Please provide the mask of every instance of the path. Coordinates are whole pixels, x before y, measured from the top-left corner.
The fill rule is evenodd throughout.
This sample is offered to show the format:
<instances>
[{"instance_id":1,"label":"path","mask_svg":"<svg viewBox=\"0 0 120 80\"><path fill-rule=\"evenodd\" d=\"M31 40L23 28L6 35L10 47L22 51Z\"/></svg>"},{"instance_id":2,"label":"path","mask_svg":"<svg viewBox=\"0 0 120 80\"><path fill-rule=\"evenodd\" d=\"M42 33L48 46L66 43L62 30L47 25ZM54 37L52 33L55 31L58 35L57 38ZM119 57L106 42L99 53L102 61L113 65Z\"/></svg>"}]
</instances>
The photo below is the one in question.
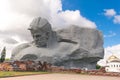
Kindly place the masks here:
<instances>
[{"instance_id":1,"label":"path","mask_svg":"<svg viewBox=\"0 0 120 80\"><path fill-rule=\"evenodd\" d=\"M120 80L120 77L115 77L101 76L92 76L90 75L91 76L87 75L71 74L42 74L40 75L36 75L26 76L16 77L4 78L0 78L0 80Z\"/></svg>"}]
</instances>

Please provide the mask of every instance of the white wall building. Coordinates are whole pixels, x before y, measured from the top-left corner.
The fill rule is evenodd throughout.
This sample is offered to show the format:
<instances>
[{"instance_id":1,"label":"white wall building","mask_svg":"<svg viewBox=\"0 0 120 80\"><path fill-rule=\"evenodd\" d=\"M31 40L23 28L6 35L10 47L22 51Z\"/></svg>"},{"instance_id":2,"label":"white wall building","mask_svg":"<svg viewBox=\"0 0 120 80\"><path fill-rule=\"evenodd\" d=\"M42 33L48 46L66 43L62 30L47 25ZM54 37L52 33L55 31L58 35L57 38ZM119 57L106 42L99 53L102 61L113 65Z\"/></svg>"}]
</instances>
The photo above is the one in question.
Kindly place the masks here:
<instances>
[{"instance_id":1,"label":"white wall building","mask_svg":"<svg viewBox=\"0 0 120 80\"><path fill-rule=\"evenodd\" d=\"M120 72L120 59L114 55L113 55L109 57L106 62L106 67L105 68L106 72Z\"/></svg>"}]
</instances>

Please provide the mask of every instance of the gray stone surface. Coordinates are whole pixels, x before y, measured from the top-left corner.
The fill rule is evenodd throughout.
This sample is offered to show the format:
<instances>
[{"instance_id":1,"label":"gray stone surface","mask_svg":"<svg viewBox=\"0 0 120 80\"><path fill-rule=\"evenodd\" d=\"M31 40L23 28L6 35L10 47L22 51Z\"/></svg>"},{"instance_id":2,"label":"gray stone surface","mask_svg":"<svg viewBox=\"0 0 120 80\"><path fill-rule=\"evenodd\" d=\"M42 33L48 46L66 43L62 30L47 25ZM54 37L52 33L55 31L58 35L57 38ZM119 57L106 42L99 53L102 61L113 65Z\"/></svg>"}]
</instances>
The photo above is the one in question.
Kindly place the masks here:
<instances>
[{"instance_id":1,"label":"gray stone surface","mask_svg":"<svg viewBox=\"0 0 120 80\"><path fill-rule=\"evenodd\" d=\"M56 66L63 66L66 68L83 68L94 69L98 60L102 58L103 58L104 54L102 34L101 32L95 29L83 28L74 25L70 25L72 26L60 30L54 31L53 31L49 22L45 19L43 19L39 17L39 18L34 19L30 25L29 29L31 32L32 37L33 35L33 42L22 44L17 47L13 50L11 60L37 60L46 61Z\"/></svg>"}]
</instances>

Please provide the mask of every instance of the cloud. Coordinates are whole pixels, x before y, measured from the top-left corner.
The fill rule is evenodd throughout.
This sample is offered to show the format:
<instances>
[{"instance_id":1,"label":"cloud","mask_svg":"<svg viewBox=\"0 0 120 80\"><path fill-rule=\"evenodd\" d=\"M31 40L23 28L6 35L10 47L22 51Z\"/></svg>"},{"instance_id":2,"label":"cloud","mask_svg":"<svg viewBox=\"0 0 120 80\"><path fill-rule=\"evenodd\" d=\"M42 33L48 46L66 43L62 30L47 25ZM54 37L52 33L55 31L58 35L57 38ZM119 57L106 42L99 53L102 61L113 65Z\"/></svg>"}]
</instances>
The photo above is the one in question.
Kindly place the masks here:
<instances>
[{"instance_id":1,"label":"cloud","mask_svg":"<svg viewBox=\"0 0 120 80\"><path fill-rule=\"evenodd\" d=\"M115 17L114 15L114 21L113 19L114 23L118 24L116 23L120 24L120 15L116 15Z\"/></svg>"},{"instance_id":2,"label":"cloud","mask_svg":"<svg viewBox=\"0 0 120 80\"><path fill-rule=\"evenodd\" d=\"M96 28L96 27L95 23L89 20L81 15L79 10L71 11L69 10L63 11L62 8L61 0L53 0L55 1L51 0L25 0L27 1L21 0L14 0L10 1L10 2L12 6L12 9L16 12L20 14L26 15L30 17L32 19L33 17L37 17L40 16L44 18L48 19L48 20L52 25L52 27L62 28L71 24L77 25L83 27Z\"/></svg>"},{"instance_id":3,"label":"cloud","mask_svg":"<svg viewBox=\"0 0 120 80\"><path fill-rule=\"evenodd\" d=\"M17 44L19 42L14 39L10 38L7 38L3 40L4 43L13 44Z\"/></svg>"},{"instance_id":4,"label":"cloud","mask_svg":"<svg viewBox=\"0 0 120 80\"><path fill-rule=\"evenodd\" d=\"M105 52L104 59L101 59L98 63L99 65L104 66L105 66L106 62L107 59L112 55L114 55L118 57L119 59L120 57L120 44L119 44L117 45L116 45L108 47L105 48Z\"/></svg>"},{"instance_id":5,"label":"cloud","mask_svg":"<svg viewBox=\"0 0 120 80\"><path fill-rule=\"evenodd\" d=\"M21 43L26 42L23 37L23 39L22 38L20 38L20 36L15 36L17 34L11 31L0 31L0 53L3 48L3 47L6 47L6 56L7 58L10 58L11 55L11 53L15 46ZM16 32L20 30L17 30ZM23 36L21 35L21 36ZM29 37L28 37L29 38Z\"/></svg>"},{"instance_id":6,"label":"cloud","mask_svg":"<svg viewBox=\"0 0 120 80\"><path fill-rule=\"evenodd\" d=\"M110 30L108 35L104 35L104 38L111 37L113 37L117 35L117 34L111 31Z\"/></svg>"},{"instance_id":7,"label":"cloud","mask_svg":"<svg viewBox=\"0 0 120 80\"><path fill-rule=\"evenodd\" d=\"M117 44L119 45L115 45L110 47L105 48L105 55L106 53L105 58L106 58L110 55L114 54L118 56L120 59L120 44Z\"/></svg>"},{"instance_id":8,"label":"cloud","mask_svg":"<svg viewBox=\"0 0 120 80\"><path fill-rule=\"evenodd\" d=\"M115 15L116 15L116 11L113 9L104 9L105 13L103 14L106 16L111 17Z\"/></svg>"},{"instance_id":9,"label":"cloud","mask_svg":"<svg viewBox=\"0 0 120 80\"><path fill-rule=\"evenodd\" d=\"M5 40L1 43L1 47L4 43L5 44L10 47L10 46L15 47L8 43L14 42L14 40L18 42L19 43L23 42L27 42L32 41L32 38L30 32L26 29L28 28L30 23L33 19L34 18L40 16L47 19L51 24L53 28L63 28L70 25L71 24L77 25L83 27L92 28L96 28L96 24L93 22L89 20L81 15L79 10L73 10L75 11L67 10L63 11L62 8L62 0L0 0L0 11L1 9L0 16L0 40ZM7 40L4 39L9 39L7 38L12 39L10 42ZM16 45L17 43L13 44ZM10 48L9 50L11 50Z\"/></svg>"},{"instance_id":10,"label":"cloud","mask_svg":"<svg viewBox=\"0 0 120 80\"><path fill-rule=\"evenodd\" d=\"M104 15L109 17L113 17L113 22L116 24L120 24L120 15L117 15L115 10L113 9L104 9L105 12Z\"/></svg>"},{"instance_id":11,"label":"cloud","mask_svg":"<svg viewBox=\"0 0 120 80\"><path fill-rule=\"evenodd\" d=\"M12 42L5 42L1 40L0 41L0 53L2 51L3 47L6 47L6 58L10 58L11 56L12 50L18 45L22 43L12 44L10 43Z\"/></svg>"},{"instance_id":12,"label":"cloud","mask_svg":"<svg viewBox=\"0 0 120 80\"><path fill-rule=\"evenodd\" d=\"M64 26L73 24L77 25L81 27L95 28L96 28L96 24L93 22L92 22L86 18L81 15L79 10L72 11L68 10L64 11L58 13L58 17L59 21L58 19L57 22L61 21L64 23L62 25ZM57 19L53 20L56 21L56 20ZM56 23L56 22L55 21L55 23ZM61 24L61 23L60 22L60 24ZM56 25L57 27L57 24Z\"/></svg>"}]
</instances>

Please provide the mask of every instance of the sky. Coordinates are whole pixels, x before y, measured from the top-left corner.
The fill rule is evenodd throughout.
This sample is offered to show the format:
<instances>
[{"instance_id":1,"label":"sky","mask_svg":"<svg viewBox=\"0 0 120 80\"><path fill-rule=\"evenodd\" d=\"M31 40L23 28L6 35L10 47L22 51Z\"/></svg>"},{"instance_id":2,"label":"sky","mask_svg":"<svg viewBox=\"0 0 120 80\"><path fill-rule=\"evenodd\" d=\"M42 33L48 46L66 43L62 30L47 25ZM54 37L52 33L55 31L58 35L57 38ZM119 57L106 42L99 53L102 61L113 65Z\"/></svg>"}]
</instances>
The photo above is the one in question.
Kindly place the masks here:
<instances>
[{"instance_id":1,"label":"sky","mask_svg":"<svg viewBox=\"0 0 120 80\"><path fill-rule=\"evenodd\" d=\"M109 55L113 54L120 55L120 34L119 36L120 30L120 5L119 7L120 0L75 0L0 0L0 45L0 51L5 45L7 48L7 57L9 57L11 56L11 52L14 47L24 42L28 42L32 41L32 37L30 36L30 32L26 29L30 26L29 25L33 18L40 16L47 19L51 24L54 29L64 28L65 27L72 24L80 26L80 27L95 28L101 31L103 34L104 45L103 45L105 49L105 60Z\"/></svg>"},{"instance_id":2,"label":"sky","mask_svg":"<svg viewBox=\"0 0 120 80\"><path fill-rule=\"evenodd\" d=\"M89 0L91 1L87 0L63 0L63 10L69 9L70 10L80 10L81 14L81 15L94 22L95 22L96 26L97 24L97 29L102 31L104 35L104 47L106 47L116 45L120 43L120 34L119 36L120 28L120 5L119 7L120 0L108 0L110 1L106 0Z\"/></svg>"}]
</instances>

